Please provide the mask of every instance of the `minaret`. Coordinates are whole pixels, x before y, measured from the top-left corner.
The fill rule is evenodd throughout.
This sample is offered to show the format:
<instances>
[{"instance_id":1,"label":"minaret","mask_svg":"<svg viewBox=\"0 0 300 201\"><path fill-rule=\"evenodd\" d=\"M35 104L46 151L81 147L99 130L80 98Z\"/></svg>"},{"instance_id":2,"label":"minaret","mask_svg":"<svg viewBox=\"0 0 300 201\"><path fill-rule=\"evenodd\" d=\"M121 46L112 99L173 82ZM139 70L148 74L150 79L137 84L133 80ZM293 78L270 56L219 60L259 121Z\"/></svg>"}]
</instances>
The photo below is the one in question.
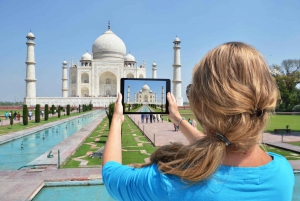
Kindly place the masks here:
<instances>
[{"instance_id":1,"label":"minaret","mask_svg":"<svg viewBox=\"0 0 300 201\"><path fill-rule=\"evenodd\" d=\"M62 97L68 97L68 85L67 70L67 62L65 61L63 61L62 72Z\"/></svg>"},{"instance_id":2,"label":"minaret","mask_svg":"<svg viewBox=\"0 0 300 201\"><path fill-rule=\"evenodd\" d=\"M127 103L131 102L130 101L130 86L129 84L127 91Z\"/></svg>"},{"instance_id":3,"label":"minaret","mask_svg":"<svg viewBox=\"0 0 300 201\"><path fill-rule=\"evenodd\" d=\"M157 78L156 71L157 70L156 65L157 67L156 63L153 63L152 66L153 67L152 70L152 78L156 79Z\"/></svg>"},{"instance_id":4,"label":"minaret","mask_svg":"<svg viewBox=\"0 0 300 201\"><path fill-rule=\"evenodd\" d=\"M178 106L182 106L183 104L183 100L181 94L181 82L182 84L181 77L181 71L180 52L180 48L181 50L180 43L181 43L179 38L177 37L173 40L174 45L173 50L174 48L174 54L173 73L173 82L172 80L173 86L173 94L175 98L177 101Z\"/></svg>"},{"instance_id":5,"label":"minaret","mask_svg":"<svg viewBox=\"0 0 300 201\"><path fill-rule=\"evenodd\" d=\"M161 99L161 103L164 104L164 86L162 86L162 92Z\"/></svg>"},{"instance_id":6,"label":"minaret","mask_svg":"<svg viewBox=\"0 0 300 201\"><path fill-rule=\"evenodd\" d=\"M26 35L27 40L26 45L27 43L27 58L26 62L25 62L27 66L26 71L26 80L25 78L26 84L26 98L36 98L36 84L35 71L35 67L36 61L35 63L34 45L35 47L34 39L35 39L34 35L31 31Z\"/></svg>"}]
</instances>

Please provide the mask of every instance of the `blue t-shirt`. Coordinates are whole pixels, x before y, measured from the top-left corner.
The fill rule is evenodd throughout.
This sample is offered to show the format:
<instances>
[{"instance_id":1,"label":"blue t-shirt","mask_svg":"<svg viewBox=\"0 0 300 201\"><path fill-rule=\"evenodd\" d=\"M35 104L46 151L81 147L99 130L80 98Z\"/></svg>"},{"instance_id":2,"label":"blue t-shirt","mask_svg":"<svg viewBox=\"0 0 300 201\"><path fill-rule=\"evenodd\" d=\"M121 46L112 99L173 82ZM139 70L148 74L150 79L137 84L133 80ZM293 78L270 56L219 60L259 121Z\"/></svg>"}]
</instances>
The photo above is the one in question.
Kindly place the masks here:
<instances>
[{"instance_id":1,"label":"blue t-shirt","mask_svg":"<svg viewBox=\"0 0 300 201\"><path fill-rule=\"evenodd\" d=\"M183 181L178 176L167 174L162 174L156 164L142 168L134 168L111 161L105 164L102 171L103 181L109 194L116 200L135 200L142 201L151 200L158 201L177 200L181 201L188 200L194 201L198 200L211 201L231 200L264 201L271 200L286 201L290 201L292 197L294 182L294 175L291 166L285 158L274 153L268 153L274 159L266 165L255 167L241 167L221 166L209 179L198 182L195 184L190 184Z\"/></svg>"}]
</instances>

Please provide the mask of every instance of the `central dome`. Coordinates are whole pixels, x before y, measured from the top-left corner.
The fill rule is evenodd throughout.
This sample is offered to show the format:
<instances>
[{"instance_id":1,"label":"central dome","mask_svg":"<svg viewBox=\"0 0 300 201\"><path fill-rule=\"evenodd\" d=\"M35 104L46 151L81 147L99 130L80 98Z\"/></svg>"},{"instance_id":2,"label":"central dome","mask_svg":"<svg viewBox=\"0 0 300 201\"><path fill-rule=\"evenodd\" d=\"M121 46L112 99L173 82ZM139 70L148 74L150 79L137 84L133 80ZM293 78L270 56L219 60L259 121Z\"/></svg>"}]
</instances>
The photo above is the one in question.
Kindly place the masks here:
<instances>
[{"instance_id":1,"label":"central dome","mask_svg":"<svg viewBox=\"0 0 300 201\"><path fill-rule=\"evenodd\" d=\"M146 84L142 87L142 91L145 92L146 92L150 91L150 87Z\"/></svg>"},{"instance_id":2,"label":"central dome","mask_svg":"<svg viewBox=\"0 0 300 201\"><path fill-rule=\"evenodd\" d=\"M124 59L124 55L126 54L126 47L123 41L109 29L95 40L92 47L93 58L95 59L110 58L114 59L117 58Z\"/></svg>"}]
</instances>

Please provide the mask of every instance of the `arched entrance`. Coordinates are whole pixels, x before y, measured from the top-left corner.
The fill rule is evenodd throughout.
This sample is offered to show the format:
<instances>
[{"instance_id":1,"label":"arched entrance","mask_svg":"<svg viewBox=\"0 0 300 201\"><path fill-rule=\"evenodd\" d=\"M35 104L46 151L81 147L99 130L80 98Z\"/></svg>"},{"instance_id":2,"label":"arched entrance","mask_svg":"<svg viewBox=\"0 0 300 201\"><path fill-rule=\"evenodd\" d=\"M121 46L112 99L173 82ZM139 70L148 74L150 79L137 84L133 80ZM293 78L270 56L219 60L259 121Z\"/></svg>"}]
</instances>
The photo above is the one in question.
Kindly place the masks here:
<instances>
[{"instance_id":1,"label":"arched entrance","mask_svg":"<svg viewBox=\"0 0 300 201\"><path fill-rule=\"evenodd\" d=\"M99 78L99 96L104 97L111 97L111 96L115 97L117 94L117 79L115 75L111 72L104 72L106 73L102 73Z\"/></svg>"}]
</instances>

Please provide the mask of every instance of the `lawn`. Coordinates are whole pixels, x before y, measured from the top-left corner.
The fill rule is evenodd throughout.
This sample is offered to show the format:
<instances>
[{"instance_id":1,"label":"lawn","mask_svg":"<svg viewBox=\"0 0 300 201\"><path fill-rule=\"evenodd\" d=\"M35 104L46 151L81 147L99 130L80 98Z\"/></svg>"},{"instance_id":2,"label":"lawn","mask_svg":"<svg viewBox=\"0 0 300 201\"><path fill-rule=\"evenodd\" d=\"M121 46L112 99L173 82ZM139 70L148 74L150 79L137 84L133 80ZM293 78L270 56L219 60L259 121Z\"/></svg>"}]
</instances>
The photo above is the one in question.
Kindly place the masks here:
<instances>
[{"instance_id":1,"label":"lawn","mask_svg":"<svg viewBox=\"0 0 300 201\"><path fill-rule=\"evenodd\" d=\"M41 116L41 120L39 123L35 123L35 121L34 120L28 121L28 125L24 126L22 122L23 121L20 121L14 120L14 122L12 126L9 125L0 126L0 135L4 135L10 133L15 132L26 129L38 126L52 122L59 120L60 120L75 116L82 114L84 113L79 113L75 112L77 113L71 113L70 116L65 115L61 115L61 117L59 118L56 116L49 115L49 118L46 122ZM8 121L7 119L6 121ZM1 125L1 122L0 124Z\"/></svg>"},{"instance_id":2,"label":"lawn","mask_svg":"<svg viewBox=\"0 0 300 201\"><path fill-rule=\"evenodd\" d=\"M300 132L300 115L271 115L268 123L265 130L267 132L274 132L274 129L285 129L287 125L289 125L289 129L291 129L291 132ZM182 109L178 111L180 112L180 114L187 119L189 118L194 119L195 119L195 117L191 110L187 109L184 110ZM198 130L203 131L203 130L199 123L197 125Z\"/></svg>"},{"instance_id":3,"label":"lawn","mask_svg":"<svg viewBox=\"0 0 300 201\"><path fill-rule=\"evenodd\" d=\"M133 164L145 163L144 159L149 157L149 156L156 148L145 138L141 132L128 117L129 116L125 115L125 119L122 128L122 164ZM75 168L79 167L80 162L74 160L82 159L81 160L88 161L87 166L100 166L102 163L102 159L89 157L88 153L89 154L101 148L106 142L109 130L108 129L108 120L106 117L97 127L92 133L68 160L62 168ZM99 140L95 141L97 137Z\"/></svg>"}]
</instances>

